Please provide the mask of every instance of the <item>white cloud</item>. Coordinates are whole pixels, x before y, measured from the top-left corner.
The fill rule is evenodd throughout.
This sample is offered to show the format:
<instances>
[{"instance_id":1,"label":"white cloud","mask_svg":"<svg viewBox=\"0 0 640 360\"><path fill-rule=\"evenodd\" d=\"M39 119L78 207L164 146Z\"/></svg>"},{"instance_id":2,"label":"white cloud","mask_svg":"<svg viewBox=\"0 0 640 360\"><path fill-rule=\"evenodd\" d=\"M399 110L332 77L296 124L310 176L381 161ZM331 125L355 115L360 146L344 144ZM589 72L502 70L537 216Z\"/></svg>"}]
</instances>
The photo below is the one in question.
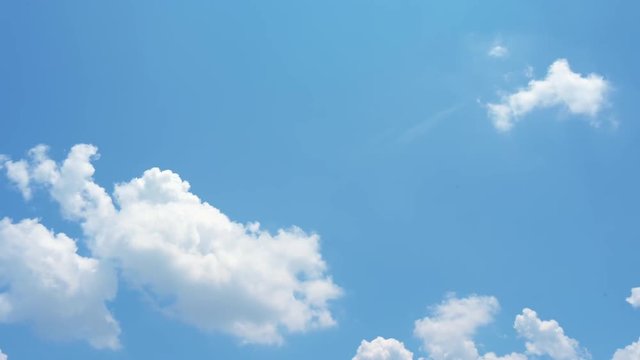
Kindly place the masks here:
<instances>
[{"instance_id":1,"label":"white cloud","mask_svg":"<svg viewBox=\"0 0 640 360\"><path fill-rule=\"evenodd\" d=\"M640 338L638 341L633 343L622 349L617 350L614 354L612 360L636 360L640 359Z\"/></svg>"},{"instance_id":2,"label":"white cloud","mask_svg":"<svg viewBox=\"0 0 640 360\"><path fill-rule=\"evenodd\" d=\"M413 353L407 350L402 342L392 338L388 339L378 337L370 342L363 340L358 348L355 356L351 360L413 360Z\"/></svg>"},{"instance_id":3,"label":"white cloud","mask_svg":"<svg viewBox=\"0 0 640 360\"><path fill-rule=\"evenodd\" d=\"M335 323L327 303L340 296L342 290L333 283L319 249L319 237L296 228L282 229L273 234L261 229L257 223L244 225L231 220L224 214L189 191L189 184L174 173L155 168L145 171L142 177L117 185L112 197L93 181L94 168L90 161L97 156L97 149L90 145L75 145L61 166L49 159L43 145L30 150L29 175L30 182L43 185L60 205L64 216L80 222L92 255L113 263L130 283L149 296L165 314L203 329L231 333L246 342L265 343L280 343L284 332L299 332L331 326Z\"/></svg>"},{"instance_id":4,"label":"white cloud","mask_svg":"<svg viewBox=\"0 0 640 360\"><path fill-rule=\"evenodd\" d=\"M640 287L636 287L631 290L631 295L625 300L630 304L635 308L640 308Z\"/></svg>"},{"instance_id":5,"label":"white cloud","mask_svg":"<svg viewBox=\"0 0 640 360\"><path fill-rule=\"evenodd\" d=\"M0 360L8 360L8 356L5 354L0 350Z\"/></svg>"},{"instance_id":6,"label":"white cloud","mask_svg":"<svg viewBox=\"0 0 640 360\"><path fill-rule=\"evenodd\" d=\"M6 169L7 176L16 186L20 191L25 199L30 199L31 197L30 181L28 171L28 164L24 161L7 161L3 164Z\"/></svg>"},{"instance_id":7,"label":"white cloud","mask_svg":"<svg viewBox=\"0 0 640 360\"><path fill-rule=\"evenodd\" d=\"M527 357L523 354L517 353L513 353L502 356L499 356L494 353L487 353L480 358L480 360L527 360Z\"/></svg>"},{"instance_id":8,"label":"white cloud","mask_svg":"<svg viewBox=\"0 0 640 360\"><path fill-rule=\"evenodd\" d=\"M564 330L560 326L555 320L540 320L535 311L525 308L522 313L516 317L514 327L520 336L526 339L526 344L527 352L533 355L542 356L546 355L555 360L574 360L589 359L588 353L580 348L579 343L574 339L570 338L564 334Z\"/></svg>"},{"instance_id":9,"label":"white cloud","mask_svg":"<svg viewBox=\"0 0 640 360\"><path fill-rule=\"evenodd\" d=\"M414 335L422 340L423 348L432 360L527 360L526 355L517 353L499 356L492 352L480 355L476 345L473 340L473 336L478 328L493 321L493 317L499 311L499 303L495 297L474 295L466 298L461 298L450 297L432 309L431 316L415 321ZM394 339L386 339L379 337L370 342L363 340L353 360L397 360L413 359L413 354L405 348L404 344ZM426 360L421 357L417 360Z\"/></svg>"},{"instance_id":10,"label":"white cloud","mask_svg":"<svg viewBox=\"0 0 640 360\"><path fill-rule=\"evenodd\" d=\"M503 357L490 353L480 356L473 338L478 328L492 322L495 315L499 310L499 303L495 297L487 296L472 296L465 298L460 298L451 297L434 308L431 316L415 321L414 335L422 340L424 348L432 360L494 360L498 359L509 360L521 360L526 359L523 355L514 353Z\"/></svg>"},{"instance_id":11,"label":"white cloud","mask_svg":"<svg viewBox=\"0 0 640 360\"><path fill-rule=\"evenodd\" d=\"M534 359L547 358L553 360L586 360L592 358L587 350L581 347L578 341L567 336L556 320L541 320L535 311L526 308L515 318L514 327L520 337L525 339L526 353L513 353L501 356L491 352L480 355L473 338L478 328L491 323L499 308L499 303L495 297L473 295L465 298L450 297L433 308L431 315L415 322L414 335L424 342L422 349L426 352L429 360L520 360ZM394 339L386 339L379 337L369 342L363 340L353 360L378 360L413 359L413 354L405 348L404 344ZM640 339L624 348L617 350L611 360L640 360ZM426 360L420 356L417 360Z\"/></svg>"},{"instance_id":12,"label":"white cloud","mask_svg":"<svg viewBox=\"0 0 640 360\"><path fill-rule=\"evenodd\" d=\"M39 333L49 338L87 340L93 347L115 349L119 347L118 336L120 332L118 325L105 305L116 294L116 279L114 273L95 259L78 256L75 242L64 234L55 234L48 230L36 220L24 220L15 224L5 217L0 222L0 288L5 290L0 293L0 323L31 323Z\"/></svg>"},{"instance_id":13,"label":"white cloud","mask_svg":"<svg viewBox=\"0 0 640 360\"><path fill-rule=\"evenodd\" d=\"M501 103L491 103L487 105L489 115L498 131L509 131L518 119L537 108L544 108L556 106L564 106L570 113L590 116L592 125L598 125L595 117L604 105L608 91L610 87L608 83L602 76L595 74L590 74L586 76L573 72L566 59L558 59L550 66L547 76L542 80L531 80L527 88L518 90L514 93L503 97Z\"/></svg>"},{"instance_id":14,"label":"white cloud","mask_svg":"<svg viewBox=\"0 0 640 360\"><path fill-rule=\"evenodd\" d=\"M622 349L618 349L614 354L612 360L635 360L640 359L640 338L638 341L633 343ZM631 296L625 300L635 308L640 307L640 287L636 287L631 290L632 291Z\"/></svg>"},{"instance_id":15,"label":"white cloud","mask_svg":"<svg viewBox=\"0 0 640 360\"><path fill-rule=\"evenodd\" d=\"M506 57L509 53L508 48L499 44L496 44L489 49L488 55L495 58L499 58Z\"/></svg>"}]
</instances>

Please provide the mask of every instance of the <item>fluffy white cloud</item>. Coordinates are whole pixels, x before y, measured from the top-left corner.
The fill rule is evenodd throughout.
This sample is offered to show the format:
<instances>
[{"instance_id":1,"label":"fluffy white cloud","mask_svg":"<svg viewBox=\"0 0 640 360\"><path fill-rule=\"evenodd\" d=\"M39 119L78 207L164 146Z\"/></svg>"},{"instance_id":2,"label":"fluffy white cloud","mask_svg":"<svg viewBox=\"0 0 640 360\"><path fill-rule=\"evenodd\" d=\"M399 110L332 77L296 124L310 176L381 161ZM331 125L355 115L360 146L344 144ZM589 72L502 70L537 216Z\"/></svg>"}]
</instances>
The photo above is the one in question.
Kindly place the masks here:
<instances>
[{"instance_id":1,"label":"fluffy white cloud","mask_svg":"<svg viewBox=\"0 0 640 360\"><path fill-rule=\"evenodd\" d=\"M564 334L564 330L560 326L555 320L540 320L536 312L530 309L525 308L522 313L516 317L514 327L520 336L526 339L526 344L527 352L534 355L541 356L546 355L555 360L579 360L589 358L588 354L580 348L579 343L574 339L570 338Z\"/></svg>"},{"instance_id":2,"label":"fluffy white cloud","mask_svg":"<svg viewBox=\"0 0 640 360\"><path fill-rule=\"evenodd\" d=\"M609 85L602 76L595 74L584 76L572 71L567 60L559 59L550 66L546 78L539 80L533 80L529 82L528 87L503 97L502 102L488 104L488 113L495 127L501 131L509 131L517 120L534 109L556 106L563 106L573 114L582 114L592 118L592 124L596 125L595 117L605 103Z\"/></svg>"},{"instance_id":3,"label":"fluffy white cloud","mask_svg":"<svg viewBox=\"0 0 640 360\"><path fill-rule=\"evenodd\" d=\"M492 322L495 315L499 310L499 303L495 297L487 296L471 296L466 298L459 298L451 297L434 308L431 316L415 321L414 335L422 340L424 348L432 360L494 360L498 359L509 360L517 360L526 359L523 355L514 353L501 358L494 353L490 353L480 356L473 338L478 328Z\"/></svg>"},{"instance_id":4,"label":"fluffy white cloud","mask_svg":"<svg viewBox=\"0 0 640 360\"><path fill-rule=\"evenodd\" d=\"M631 295L625 300L635 308L639 308L640 306L640 287L636 287L631 290Z\"/></svg>"},{"instance_id":5,"label":"fluffy white cloud","mask_svg":"<svg viewBox=\"0 0 640 360\"><path fill-rule=\"evenodd\" d=\"M30 199L31 195L30 182L28 170L28 164L24 161L7 161L3 164L6 169L7 176L15 185L20 191L25 199Z\"/></svg>"},{"instance_id":6,"label":"fluffy white cloud","mask_svg":"<svg viewBox=\"0 0 640 360\"><path fill-rule=\"evenodd\" d=\"M356 354L351 360L413 360L413 353L407 350L402 342L392 338L388 339L378 337L370 342L365 340L363 340L357 350Z\"/></svg>"},{"instance_id":7,"label":"fluffy white cloud","mask_svg":"<svg viewBox=\"0 0 640 360\"><path fill-rule=\"evenodd\" d=\"M614 354L612 360L635 360L640 359L640 338L638 341L633 343L622 349L618 349ZM636 287L631 290L632 291L631 296L625 300L635 308L640 307L640 287Z\"/></svg>"},{"instance_id":8,"label":"fluffy white cloud","mask_svg":"<svg viewBox=\"0 0 640 360\"><path fill-rule=\"evenodd\" d=\"M499 356L492 352L480 355L473 338L478 328L491 322L499 309L499 303L495 297L474 295L466 298L450 297L433 308L431 316L415 321L414 335L423 341L423 348L431 360L528 360L528 355L521 353L515 353ZM586 360L592 358L587 350L581 347L577 341L565 335L563 328L554 320L541 320L535 311L526 308L515 318L514 327L520 337L525 338L527 354L532 356L532 359L547 358L554 360ZM404 344L394 339L386 339L379 337L370 342L363 340L352 360L405 359L413 359L413 354L405 348ZM640 339L613 354L612 360L640 360ZM639 288L634 288L631 297L626 300L633 305L632 297L636 300ZM417 360L426 360L421 357Z\"/></svg>"},{"instance_id":9,"label":"fluffy white cloud","mask_svg":"<svg viewBox=\"0 0 640 360\"><path fill-rule=\"evenodd\" d=\"M5 217L0 222L0 288L4 289L0 294L0 323L26 323L34 325L38 332L49 338L64 339L81 339L87 341L96 348L108 348L115 349L119 347L118 336L121 330L104 303L112 299L116 292L116 279L114 273L95 259L78 256L75 242L64 234L55 234L48 230L36 220L24 220L16 224Z\"/></svg>"},{"instance_id":10,"label":"fluffy white cloud","mask_svg":"<svg viewBox=\"0 0 640 360\"><path fill-rule=\"evenodd\" d=\"M28 170L30 184L43 185L60 205L64 216L80 222L92 254L115 265L129 282L149 296L164 313L202 329L231 333L246 342L267 343L281 343L283 331L296 332L331 326L335 323L327 303L340 296L342 290L333 283L319 249L319 237L296 228L282 229L273 234L261 229L257 223L245 225L232 221L224 214L189 191L189 184L174 173L155 168L148 170L140 177L116 186L113 197L93 181L94 168L91 162L97 155L97 149L90 145L75 145L61 165L48 158L45 146L31 149Z\"/></svg>"},{"instance_id":11,"label":"fluffy white cloud","mask_svg":"<svg viewBox=\"0 0 640 360\"><path fill-rule=\"evenodd\" d=\"M480 355L473 338L478 328L493 321L494 315L499 311L499 303L495 297L485 296L472 296L465 298L450 297L432 309L432 315L415 321L414 335L422 340L423 348L432 360L528 360L524 354L515 353L499 356L492 352ZM353 360L378 360L413 359L413 354L405 348L404 344L394 339L386 339L379 337L370 342L363 340ZM418 360L425 360L421 356Z\"/></svg>"},{"instance_id":12,"label":"fluffy white cloud","mask_svg":"<svg viewBox=\"0 0 640 360\"><path fill-rule=\"evenodd\" d=\"M640 338L638 341L633 343L622 349L617 350L614 354L612 360L636 360L640 359Z\"/></svg>"},{"instance_id":13,"label":"fluffy white cloud","mask_svg":"<svg viewBox=\"0 0 640 360\"><path fill-rule=\"evenodd\" d=\"M489 56L497 58L501 58L506 56L510 53L509 52L507 48L499 44L498 44L491 47L488 53Z\"/></svg>"},{"instance_id":14,"label":"fluffy white cloud","mask_svg":"<svg viewBox=\"0 0 640 360\"><path fill-rule=\"evenodd\" d=\"M0 360L7 360L8 358L9 357L0 350Z\"/></svg>"}]
</instances>

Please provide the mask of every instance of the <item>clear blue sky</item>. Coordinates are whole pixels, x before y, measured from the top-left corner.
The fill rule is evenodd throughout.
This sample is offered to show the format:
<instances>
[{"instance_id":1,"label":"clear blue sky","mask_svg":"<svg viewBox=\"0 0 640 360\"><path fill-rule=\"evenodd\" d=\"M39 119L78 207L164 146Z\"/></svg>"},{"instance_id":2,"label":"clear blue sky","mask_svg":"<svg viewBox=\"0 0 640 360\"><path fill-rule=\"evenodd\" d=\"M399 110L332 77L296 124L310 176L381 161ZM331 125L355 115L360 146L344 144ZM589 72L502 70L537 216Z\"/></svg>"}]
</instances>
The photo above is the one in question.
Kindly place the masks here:
<instances>
[{"instance_id":1,"label":"clear blue sky","mask_svg":"<svg viewBox=\"0 0 640 360\"><path fill-rule=\"evenodd\" d=\"M13 359L352 359L361 340L381 336L399 339L418 356L429 356L413 333L414 323L452 291L461 297L473 294L496 296L502 306L494 321L474 336L482 351L524 351L523 340L513 331L513 319L525 306L536 310L542 319L554 319L596 359L609 359L615 350L639 339L640 314L624 301L633 286L640 286L639 258L640 248L640 126L636 114L640 89L637 5L627 1L458 1L438 2L409 0L111 1L5 1L0 4L0 153L19 160L36 144L48 144L51 158L61 162L74 144L87 143L100 148L94 179L111 194L115 184L129 181L150 168L170 169L191 184L191 191L239 223L258 221L270 233L293 225L320 236L320 250L330 276L344 293L328 304L337 326L286 334L280 346L245 344L235 336L218 331L206 331L164 314L120 275L117 297L106 304L121 326L121 350L97 350L82 340L60 341L45 338L27 322L0 323L0 349ZM609 85L606 100L595 116L574 113L561 105L530 110L507 132L495 128L486 106L526 86L530 76L544 80L549 66L558 59L567 59L575 73L600 75ZM91 256L80 225L61 216L58 205L41 189L27 203L4 175L0 184L0 218L39 218L43 225L77 239L80 255ZM488 55L496 44L509 50L502 56Z\"/></svg>"}]
</instances>

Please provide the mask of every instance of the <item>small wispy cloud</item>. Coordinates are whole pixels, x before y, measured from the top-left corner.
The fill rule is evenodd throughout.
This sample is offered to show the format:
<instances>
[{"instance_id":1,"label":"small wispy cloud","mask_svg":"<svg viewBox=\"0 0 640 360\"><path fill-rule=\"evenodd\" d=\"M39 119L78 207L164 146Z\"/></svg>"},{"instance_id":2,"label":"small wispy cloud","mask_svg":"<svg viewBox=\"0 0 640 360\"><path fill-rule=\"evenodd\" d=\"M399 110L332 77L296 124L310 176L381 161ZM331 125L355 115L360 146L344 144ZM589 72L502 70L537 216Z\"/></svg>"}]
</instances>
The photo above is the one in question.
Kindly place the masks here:
<instances>
[{"instance_id":1,"label":"small wispy cloud","mask_svg":"<svg viewBox=\"0 0 640 360\"><path fill-rule=\"evenodd\" d=\"M508 48L503 45L499 44L496 44L489 49L488 54L490 56L496 58L501 58L505 57L509 55L509 51Z\"/></svg>"},{"instance_id":2,"label":"small wispy cloud","mask_svg":"<svg viewBox=\"0 0 640 360\"><path fill-rule=\"evenodd\" d=\"M418 138L425 135L430 131L442 121L448 118L460 109L461 105L454 105L432 115L411 127L406 130L398 137L398 141L402 143L408 143L412 142Z\"/></svg>"},{"instance_id":3,"label":"small wispy cloud","mask_svg":"<svg viewBox=\"0 0 640 360\"><path fill-rule=\"evenodd\" d=\"M524 73L525 77L530 79L534 77L534 68L530 65L529 65L525 68Z\"/></svg>"}]
</instances>

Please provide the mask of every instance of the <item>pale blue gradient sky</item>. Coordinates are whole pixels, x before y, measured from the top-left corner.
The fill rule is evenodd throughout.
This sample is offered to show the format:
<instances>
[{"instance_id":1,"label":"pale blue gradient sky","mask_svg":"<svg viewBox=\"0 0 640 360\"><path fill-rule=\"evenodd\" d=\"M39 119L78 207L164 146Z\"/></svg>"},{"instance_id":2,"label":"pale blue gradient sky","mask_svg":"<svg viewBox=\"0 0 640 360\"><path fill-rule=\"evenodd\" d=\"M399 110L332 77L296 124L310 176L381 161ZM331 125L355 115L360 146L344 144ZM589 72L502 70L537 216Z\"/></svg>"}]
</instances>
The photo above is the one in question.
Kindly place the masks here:
<instances>
[{"instance_id":1,"label":"pale blue gradient sky","mask_svg":"<svg viewBox=\"0 0 640 360\"><path fill-rule=\"evenodd\" d=\"M627 1L452 1L448 2L360 0L194 1L110 1L5 1L0 4L0 152L19 159L34 144L49 144L57 160L75 143L93 143L101 149L95 179L109 190L154 166L175 171L192 184L192 191L239 222L259 221L269 230L295 225L321 235L323 256L335 281L346 294L331 306L339 324L336 328L289 336L281 347L245 345L226 335L204 333L159 314L122 281L112 309L121 324L123 349L116 352L95 350L81 342L51 342L38 337L28 326L0 324L0 348L13 359L351 359L361 340L381 336L400 338L414 353L424 355L412 334L413 324L447 293L496 295L503 307L495 323L481 330L477 340L488 350L500 353L522 350L523 344L512 329L513 317L527 306L558 322L599 360L639 338L640 314L623 301L631 287L640 285L638 258L640 247L640 126L636 116L640 89L637 5ZM499 100L499 94L526 85L525 68L532 66L538 79L557 58L567 58L575 72L601 74L614 88L600 117L604 126L592 128L585 119L554 108L531 112L507 134L497 132L481 104ZM40 217L47 226L80 237L80 227L63 219L43 193L27 204L4 179L0 186L0 218ZM509 48L509 56L497 59L486 54L495 42Z\"/></svg>"}]
</instances>

